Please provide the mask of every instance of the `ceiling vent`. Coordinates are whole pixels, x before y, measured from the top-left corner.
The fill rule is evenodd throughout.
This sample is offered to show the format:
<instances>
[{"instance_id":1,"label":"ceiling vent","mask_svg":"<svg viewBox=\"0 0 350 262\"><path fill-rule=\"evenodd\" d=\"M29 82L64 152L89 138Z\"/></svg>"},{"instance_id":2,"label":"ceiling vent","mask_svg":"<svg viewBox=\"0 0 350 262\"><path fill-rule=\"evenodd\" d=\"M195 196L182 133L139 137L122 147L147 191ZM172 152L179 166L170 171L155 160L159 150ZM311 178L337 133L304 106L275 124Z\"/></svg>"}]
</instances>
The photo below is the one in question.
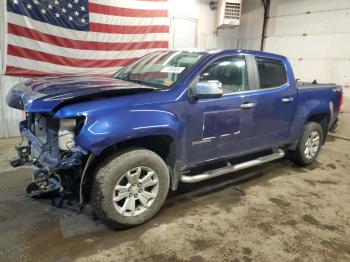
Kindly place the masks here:
<instances>
[{"instance_id":1,"label":"ceiling vent","mask_svg":"<svg viewBox=\"0 0 350 262\"><path fill-rule=\"evenodd\" d=\"M240 23L241 13L242 1L240 0L219 0L218 2L217 13L218 17L217 22L217 27L220 28L231 28L239 25Z\"/></svg>"}]
</instances>

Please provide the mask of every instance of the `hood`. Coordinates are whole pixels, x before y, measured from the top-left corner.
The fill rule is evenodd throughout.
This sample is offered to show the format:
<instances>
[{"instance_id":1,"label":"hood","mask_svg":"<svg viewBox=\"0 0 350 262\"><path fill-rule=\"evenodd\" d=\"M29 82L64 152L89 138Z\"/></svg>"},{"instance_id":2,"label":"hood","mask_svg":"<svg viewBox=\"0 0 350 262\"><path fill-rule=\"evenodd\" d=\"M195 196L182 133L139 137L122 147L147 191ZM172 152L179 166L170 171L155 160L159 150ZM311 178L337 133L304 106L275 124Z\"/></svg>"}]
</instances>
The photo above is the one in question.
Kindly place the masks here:
<instances>
[{"instance_id":1,"label":"hood","mask_svg":"<svg viewBox=\"0 0 350 262\"><path fill-rule=\"evenodd\" d=\"M16 85L11 89L6 98L7 103L10 107L31 112L51 112L58 106L63 103L71 103L75 101L83 101L107 97L122 95L128 95L143 92L155 90L155 88L115 79L109 78L90 76L83 76L71 75L67 76L47 77L32 79Z\"/></svg>"}]
</instances>

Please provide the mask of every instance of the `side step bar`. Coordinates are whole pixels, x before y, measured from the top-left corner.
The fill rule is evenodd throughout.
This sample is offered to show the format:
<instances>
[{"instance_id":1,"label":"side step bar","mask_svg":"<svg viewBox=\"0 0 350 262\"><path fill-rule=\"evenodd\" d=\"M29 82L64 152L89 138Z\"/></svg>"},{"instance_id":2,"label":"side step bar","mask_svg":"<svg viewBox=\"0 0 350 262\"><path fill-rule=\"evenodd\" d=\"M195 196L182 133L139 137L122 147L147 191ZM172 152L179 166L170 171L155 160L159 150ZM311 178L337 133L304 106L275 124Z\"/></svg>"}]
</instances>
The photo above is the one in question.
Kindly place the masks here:
<instances>
[{"instance_id":1,"label":"side step bar","mask_svg":"<svg viewBox=\"0 0 350 262\"><path fill-rule=\"evenodd\" d=\"M241 163L235 165L231 165L213 170L208 171L205 173L200 174L191 176L187 175L181 175L180 177L180 181L184 183L194 183L202 181L230 173L238 171L244 169L262 164L278 159L285 157L285 153L282 149L278 149L275 153L257 158L256 159Z\"/></svg>"}]
</instances>

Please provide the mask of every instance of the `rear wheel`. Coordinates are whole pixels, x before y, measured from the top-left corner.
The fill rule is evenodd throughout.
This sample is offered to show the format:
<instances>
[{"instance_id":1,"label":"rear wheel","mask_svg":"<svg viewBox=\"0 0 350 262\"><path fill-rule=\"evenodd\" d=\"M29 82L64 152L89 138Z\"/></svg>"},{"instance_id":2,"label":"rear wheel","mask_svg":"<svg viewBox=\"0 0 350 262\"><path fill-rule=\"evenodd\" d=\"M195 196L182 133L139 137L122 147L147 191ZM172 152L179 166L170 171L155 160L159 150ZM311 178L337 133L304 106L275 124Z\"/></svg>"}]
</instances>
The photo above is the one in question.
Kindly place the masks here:
<instances>
[{"instance_id":1,"label":"rear wheel","mask_svg":"<svg viewBox=\"0 0 350 262\"><path fill-rule=\"evenodd\" d=\"M144 149L133 149L117 155L101 167L98 171L96 175L92 190L91 202L97 216L101 218L105 223L115 228L123 228L135 226L144 223L153 217L158 211L166 199L169 187L169 175L167 166L161 158L154 152Z\"/></svg>"},{"instance_id":2,"label":"rear wheel","mask_svg":"<svg viewBox=\"0 0 350 262\"><path fill-rule=\"evenodd\" d=\"M322 145L323 137L323 132L322 128L320 124L315 122L308 122L304 127L302 135L300 139L296 150L294 153L295 159L297 163L304 166L309 165L314 162L318 155L320 151Z\"/></svg>"}]
</instances>

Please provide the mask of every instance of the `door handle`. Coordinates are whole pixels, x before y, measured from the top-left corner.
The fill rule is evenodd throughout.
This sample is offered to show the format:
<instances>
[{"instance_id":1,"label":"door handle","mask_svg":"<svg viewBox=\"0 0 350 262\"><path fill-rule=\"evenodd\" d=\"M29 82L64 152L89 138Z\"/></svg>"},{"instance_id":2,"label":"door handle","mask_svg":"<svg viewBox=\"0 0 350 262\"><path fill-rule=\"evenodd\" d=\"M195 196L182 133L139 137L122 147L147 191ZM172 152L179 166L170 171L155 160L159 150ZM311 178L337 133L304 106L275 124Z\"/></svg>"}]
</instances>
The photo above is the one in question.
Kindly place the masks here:
<instances>
[{"instance_id":1,"label":"door handle","mask_svg":"<svg viewBox=\"0 0 350 262\"><path fill-rule=\"evenodd\" d=\"M293 101L293 98L291 97L286 97L282 99L283 104L284 103L288 103Z\"/></svg>"},{"instance_id":2,"label":"door handle","mask_svg":"<svg viewBox=\"0 0 350 262\"><path fill-rule=\"evenodd\" d=\"M246 102L248 103L244 103L240 105L241 108L246 109L252 108L255 107L255 103Z\"/></svg>"}]
</instances>

